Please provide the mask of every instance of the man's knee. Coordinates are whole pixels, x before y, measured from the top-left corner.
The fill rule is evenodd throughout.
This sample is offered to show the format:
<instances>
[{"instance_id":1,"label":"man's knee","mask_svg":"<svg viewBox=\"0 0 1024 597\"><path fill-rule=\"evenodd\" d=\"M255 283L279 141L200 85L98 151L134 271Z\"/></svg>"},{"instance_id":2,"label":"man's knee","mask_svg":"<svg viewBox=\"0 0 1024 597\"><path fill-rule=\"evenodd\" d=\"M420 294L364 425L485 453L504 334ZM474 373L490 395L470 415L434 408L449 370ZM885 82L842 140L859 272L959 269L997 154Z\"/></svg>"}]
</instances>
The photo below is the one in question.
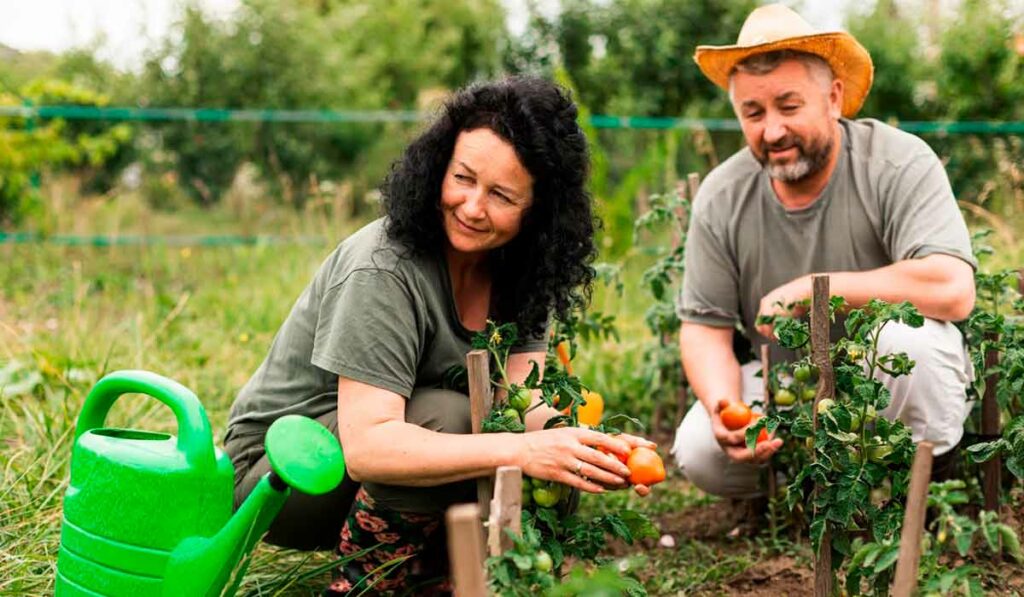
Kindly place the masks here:
<instances>
[{"instance_id":1,"label":"man's knee","mask_svg":"<svg viewBox=\"0 0 1024 597\"><path fill-rule=\"evenodd\" d=\"M467 434L472 432L470 406L468 397L464 394L449 390L430 388L416 388L407 403L405 416L407 422L434 431L446 433Z\"/></svg>"},{"instance_id":2,"label":"man's knee","mask_svg":"<svg viewBox=\"0 0 1024 597\"><path fill-rule=\"evenodd\" d=\"M945 368L953 368L959 371L969 370L970 365L963 343L963 337L953 324L926 318L923 325L917 328L901 323L893 322L886 325L879 336L878 347L880 355L904 353L915 363L912 372L927 371Z\"/></svg>"}]
</instances>

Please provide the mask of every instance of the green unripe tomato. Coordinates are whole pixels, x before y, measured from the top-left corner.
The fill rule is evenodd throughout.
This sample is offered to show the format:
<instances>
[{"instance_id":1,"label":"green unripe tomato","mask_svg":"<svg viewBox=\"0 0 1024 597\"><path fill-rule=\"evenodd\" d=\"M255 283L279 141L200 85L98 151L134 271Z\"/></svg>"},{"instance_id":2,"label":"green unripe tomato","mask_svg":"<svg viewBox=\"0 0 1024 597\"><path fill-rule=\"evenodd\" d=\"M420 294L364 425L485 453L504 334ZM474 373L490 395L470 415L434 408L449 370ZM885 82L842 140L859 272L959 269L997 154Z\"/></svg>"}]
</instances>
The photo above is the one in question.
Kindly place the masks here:
<instances>
[{"instance_id":1,"label":"green unripe tomato","mask_svg":"<svg viewBox=\"0 0 1024 597\"><path fill-rule=\"evenodd\" d=\"M817 414L822 415L829 411L834 405L835 403L833 399L826 398L821 400L817 403Z\"/></svg>"},{"instance_id":2,"label":"green unripe tomato","mask_svg":"<svg viewBox=\"0 0 1024 597\"><path fill-rule=\"evenodd\" d=\"M510 406L520 412L524 412L530 407L532 400L532 396L529 390L525 388L518 388L517 390L509 395L508 400Z\"/></svg>"},{"instance_id":3,"label":"green unripe tomato","mask_svg":"<svg viewBox=\"0 0 1024 597\"><path fill-rule=\"evenodd\" d=\"M803 389L801 396L802 401L806 402L813 401L816 396L817 392L817 388L814 386L808 386Z\"/></svg>"},{"instance_id":4,"label":"green unripe tomato","mask_svg":"<svg viewBox=\"0 0 1024 597\"><path fill-rule=\"evenodd\" d=\"M882 443L880 444L873 444L868 447L868 456L869 460L875 463L883 464L885 460L893 451L893 447L887 443Z\"/></svg>"},{"instance_id":5,"label":"green unripe tomato","mask_svg":"<svg viewBox=\"0 0 1024 597\"><path fill-rule=\"evenodd\" d=\"M553 561L551 556L545 551L541 550L536 553L534 557L534 561L533 565L534 569L540 572L550 572L553 567Z\"/></svg>"},{"instance_id":6,"label":"green unripe tomato","mask_svg":"<svg viewBox=\"0 0 1024 597\"><path fill-rule=\"evenodd\" d=\"M796 401L796 395L790 389L782 388L775 394L775 403L779 406L792 406Z\"/></svg>"},{"instance_id":7,"label":"green unripe tomato","mask_svg":"<svg viewBox=\"0 0 1024 597\"><path fill-rule=\"evenodd\" d=\"M507 408L502 413L504 417L518 421L521 421L521 416L520 411L513 408Z\"/></svg>"},{"instance_id":8,"label":"green unripe tomato","mask_svg":"<svg viewBox=\"0 0 1024 597\"><path fill-rule=\"evenodd\" d=\"M560 497L560 492L557 488L539 487L535 487L532 491L532 496L535 503L540 506L550 508L558 504Z\"/></svg>"},{"instance_id":9,"label":"green unripe tomato","mask_svg":"<svg viewBox=\"0 0 1024 597\"><path fill-rule=\"evenodd\" d=\"M810 365L802 364L797 366L794 370L794 378L798 381L802 383L809 381L812 373Z\"/></svg>"}]
</instances>

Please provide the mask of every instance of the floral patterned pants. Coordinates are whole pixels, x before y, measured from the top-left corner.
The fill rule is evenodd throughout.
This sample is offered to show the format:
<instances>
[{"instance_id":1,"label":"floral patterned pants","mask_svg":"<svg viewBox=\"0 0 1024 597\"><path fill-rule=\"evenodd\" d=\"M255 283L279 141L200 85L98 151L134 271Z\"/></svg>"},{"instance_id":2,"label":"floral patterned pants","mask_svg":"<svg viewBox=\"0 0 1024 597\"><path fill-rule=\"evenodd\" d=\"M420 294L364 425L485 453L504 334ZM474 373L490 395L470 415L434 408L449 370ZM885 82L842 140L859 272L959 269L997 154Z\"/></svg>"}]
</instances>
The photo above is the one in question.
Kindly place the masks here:
<instances>
[{"instance_id":1,"label":"floral patterned pants","mask_svg":"<svg viewBox=\"0 0 1024 597\"><path fill-rule=\"evenodd\" d=\"M325 592L325 596L357 594L363 591L368 595L405 595L446 596L452 594L443 515L399 512L377 506L363 487L356 494L350 514L342 528L337 549L339 555L351 558L335 571L335 579Z\"/></svg>"}]
</instances>

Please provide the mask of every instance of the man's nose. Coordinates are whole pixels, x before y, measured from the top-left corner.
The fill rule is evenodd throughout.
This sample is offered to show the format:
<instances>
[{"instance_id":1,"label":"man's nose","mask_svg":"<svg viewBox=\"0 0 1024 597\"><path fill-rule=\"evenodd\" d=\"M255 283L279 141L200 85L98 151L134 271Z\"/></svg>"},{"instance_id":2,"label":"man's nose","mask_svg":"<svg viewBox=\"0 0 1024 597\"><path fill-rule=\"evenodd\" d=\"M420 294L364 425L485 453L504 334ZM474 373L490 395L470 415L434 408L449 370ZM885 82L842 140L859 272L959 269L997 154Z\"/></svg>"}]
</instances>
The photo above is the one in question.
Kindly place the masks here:
<instances>
[{"instance_id":1,"label":"man's nose","mask_svg":"<svg viewBox=\"0 0 1024 597\"><path fill-rule=\"evenodd\" d=\"M784 139L789 132L781 118L769 116L764 129L763 136L765 143L772 145Z\"/></svg>"}]
</instances>

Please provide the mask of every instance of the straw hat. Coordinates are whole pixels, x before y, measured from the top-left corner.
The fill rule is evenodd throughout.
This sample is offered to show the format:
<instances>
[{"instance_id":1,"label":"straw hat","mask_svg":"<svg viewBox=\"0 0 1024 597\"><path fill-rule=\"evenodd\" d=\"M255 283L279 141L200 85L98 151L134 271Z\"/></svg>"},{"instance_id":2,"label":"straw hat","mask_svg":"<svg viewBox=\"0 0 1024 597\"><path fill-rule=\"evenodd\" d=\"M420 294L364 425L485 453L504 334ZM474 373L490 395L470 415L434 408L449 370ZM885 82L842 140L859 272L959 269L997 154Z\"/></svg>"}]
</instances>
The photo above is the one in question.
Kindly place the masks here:
<instances>
[{"instance_id":1,"label":"straw hat","mask_svg":"<svg viewBox=\"0 0 1024 597\"><path fill-rule=\"evenodd\" d=\"M873 65L869 53L854 37L845 32L818 32L794 11L780 4L772 4L756 8L744 22L735 45L723 46L698 46L694 58L701 70L710 80L723 89L728 89L729 76L736 64L750 56L785 49L815 54L827 61L836 77L844 81L843 115L850 118L861 108L873 81Z\"/></svg>"}]
</instances>

